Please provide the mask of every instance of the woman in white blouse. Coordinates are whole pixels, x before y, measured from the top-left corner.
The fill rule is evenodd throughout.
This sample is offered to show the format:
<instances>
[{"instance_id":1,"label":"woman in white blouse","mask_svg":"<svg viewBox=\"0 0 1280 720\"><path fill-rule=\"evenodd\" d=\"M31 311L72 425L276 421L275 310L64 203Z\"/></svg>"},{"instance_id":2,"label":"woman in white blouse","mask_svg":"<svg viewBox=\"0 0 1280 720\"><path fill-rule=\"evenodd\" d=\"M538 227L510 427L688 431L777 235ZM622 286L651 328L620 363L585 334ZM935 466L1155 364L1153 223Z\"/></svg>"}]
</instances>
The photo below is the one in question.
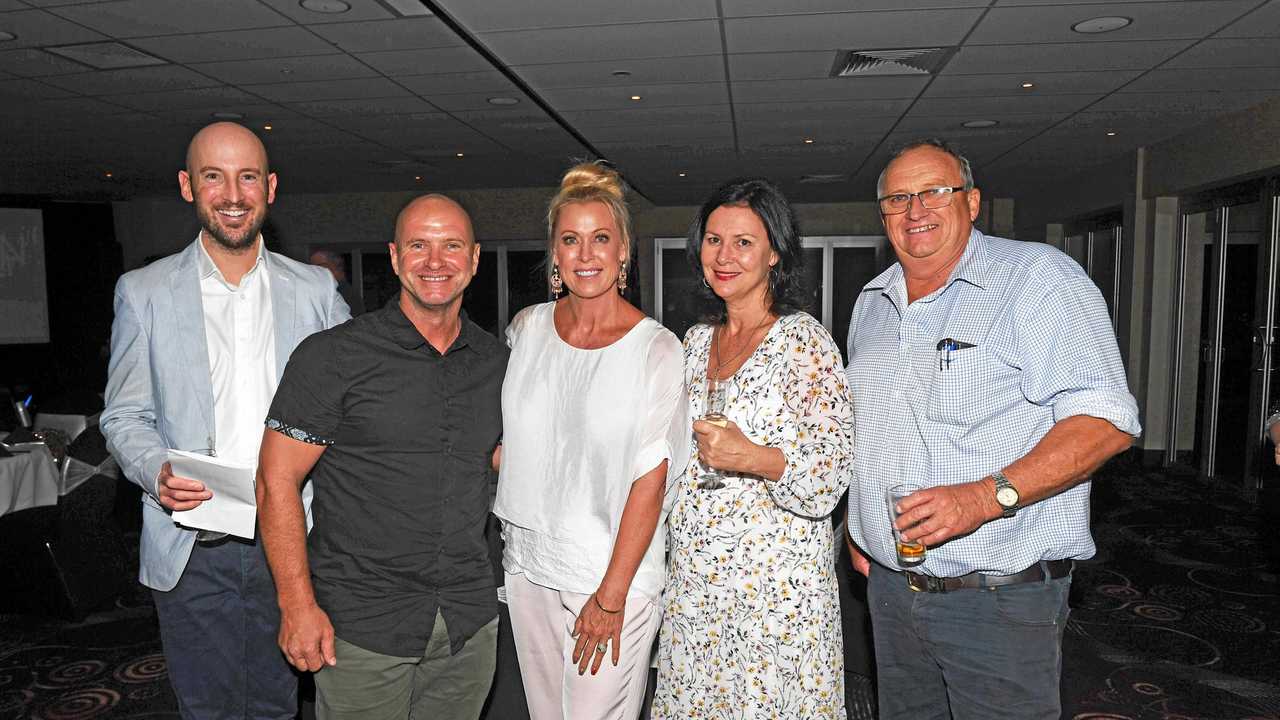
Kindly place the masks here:
<instances>
[{"instance_id":1,"label":"woman in white blouse","mask_svg":"<svg viewBox=\"0 0 1280 720\"><path fill-rule=\"evenodd\" d=\"M687 255L705 284L711 322L692 327L683 341L691 417L703 419L709 410L720 410L721 418L694 422L697 454L677 486L670 516L670 566L659 649L658 684L651 716L656 720L800 718L844 719L843 657L833 529L829 517L847 486L853 427L852 407L838 350L828 331L802 310L800 237L792 209L775 186L761 178L725 184L704 204L690 231ZM707 408L711 380L720 388L720 408Z\"/></svg>"},{"instance_id":2,"label":"woman in white blouse","mask_svg":"<svg viewBox=\"0 0 1280 720\"><path fill-rule=\"evenodd\" d=\"M621 177L602 164L588 163L569 169L548 209L548 279L556 301L525 308L506 330L512 351L503 388L504 439L495 512L503 522L505 586L524 688L533 720L637 717L644 696L651 647L662 615L656 603L665 581L665 488L684 471L691 435L683 385L682 350L675 336L622 298L632 245Z\"/></svg>"}]
</instances>

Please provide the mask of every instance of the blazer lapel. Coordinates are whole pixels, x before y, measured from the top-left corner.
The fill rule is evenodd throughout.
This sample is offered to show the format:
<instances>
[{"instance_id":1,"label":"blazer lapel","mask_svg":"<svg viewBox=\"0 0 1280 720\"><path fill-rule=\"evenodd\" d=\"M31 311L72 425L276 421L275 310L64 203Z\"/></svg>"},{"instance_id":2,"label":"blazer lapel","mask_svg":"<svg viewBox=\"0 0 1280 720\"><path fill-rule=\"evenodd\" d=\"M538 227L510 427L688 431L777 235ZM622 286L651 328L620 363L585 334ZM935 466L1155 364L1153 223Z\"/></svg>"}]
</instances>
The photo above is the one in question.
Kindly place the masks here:
<instances>
[{"instance_id":1,"label":"blazer lapel","mask_svg":"<svg viewBox=\"0 0 1280 720\"><path fill-rule=\"evenodd\" d=\"M281 379L287 362L296 344L295 332L296 314L296 297L297 287L292 275L283 264L277 262L273 253L267 251L264 255L265 265L269 275L275 338L276 364L275 371L277 384Z\"/></svg>"},{"instance_id":2,"label":"blazer lapel","mask_svg":"<svg viewBox=\"0 0 1280 720\"><path fill-rule=\"evenodd\" d=\"M177 270L170 278L171 307L181 340L177 350L192 386L192 395L201 418L206 421L208 438L214 440L216 423L213 405L213 396L200 282L199 265L197 261L198 247L194 244L185 252Z\"/></svg>"}]
</instances>

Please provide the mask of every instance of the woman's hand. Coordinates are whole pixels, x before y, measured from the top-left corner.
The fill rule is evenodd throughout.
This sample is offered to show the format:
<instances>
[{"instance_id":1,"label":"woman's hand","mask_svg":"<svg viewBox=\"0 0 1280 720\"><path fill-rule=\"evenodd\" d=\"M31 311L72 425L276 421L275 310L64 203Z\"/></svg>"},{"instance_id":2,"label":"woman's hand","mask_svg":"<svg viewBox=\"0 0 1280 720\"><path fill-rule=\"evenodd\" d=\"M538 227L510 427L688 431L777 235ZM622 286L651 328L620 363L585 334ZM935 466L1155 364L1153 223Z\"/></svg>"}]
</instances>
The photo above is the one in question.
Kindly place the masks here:
<instances>
[{"instance_id":1,"label":"woman's hand","mask_svg":"<svg viewBox=\"0 0 1280 720\"><path fill-rule=\"evenodd\" d=\"M613 611L615 608L601 605L595 593L585 601L574 625L573 636L577 639L572 656L573 662L578 664L580 676L584 673L590 663L592 676L597 673L607 651L611 651L612 664L616 667L620 658L620 650L619 646L625 611L625 603L619 603L616 612L606 612L604 606Z\"/></svg>"},{"instance_id":2,"label":"woman's hand","mask_svg":"<svg viewBox=\"0 0 1280 720\"><path fill-rule=\"evenodd\" d=\"M759 452L765 448L754 443L746 437L738 426L731 421L726 420L723 426L704 420L696 420L692 426L696 438L698 455L703 466L722 471L746 474L762 474L756 469Z\"/></svg>"}]
</instances>

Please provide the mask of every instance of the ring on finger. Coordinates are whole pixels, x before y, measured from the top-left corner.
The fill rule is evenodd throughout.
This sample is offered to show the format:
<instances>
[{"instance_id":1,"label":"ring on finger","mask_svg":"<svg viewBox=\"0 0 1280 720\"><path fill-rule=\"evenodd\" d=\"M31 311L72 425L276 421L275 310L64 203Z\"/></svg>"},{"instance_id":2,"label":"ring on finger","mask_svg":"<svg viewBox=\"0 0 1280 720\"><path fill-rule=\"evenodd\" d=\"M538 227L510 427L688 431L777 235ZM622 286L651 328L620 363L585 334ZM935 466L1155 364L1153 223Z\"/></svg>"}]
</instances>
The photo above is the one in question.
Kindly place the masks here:
<instances>
[{"instance_id":1,"label":"ring on finger","mask_svg":"<svg viewBox=\"0 0 1280 720\"><path fill-rule=\"evenodd\" d=\"M603 654L608 650L607 640L596 643L595 648L596 652Z\"/></svg>"}]
</instances>

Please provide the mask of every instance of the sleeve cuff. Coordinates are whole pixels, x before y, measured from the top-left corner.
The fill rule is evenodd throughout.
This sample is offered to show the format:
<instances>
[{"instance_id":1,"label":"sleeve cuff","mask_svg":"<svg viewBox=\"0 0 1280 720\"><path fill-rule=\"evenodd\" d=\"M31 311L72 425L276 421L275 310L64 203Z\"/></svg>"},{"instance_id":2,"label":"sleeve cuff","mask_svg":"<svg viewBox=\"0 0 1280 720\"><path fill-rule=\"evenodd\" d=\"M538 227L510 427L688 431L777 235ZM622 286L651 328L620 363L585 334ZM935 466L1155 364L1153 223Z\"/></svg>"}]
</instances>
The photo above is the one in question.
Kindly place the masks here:
<instances>
[{"instance_id":1,"label":"sleeve cuff","mask_svg":"<svg viewBox=\"0 0 1280 720\"><path fill-rule=\"evenodd\" d=\"M313 445L330 446L335 444L335 440L314 434L304 429L285 423L274 418L267 418L265 424L268 429L278 432L295 440Z\"/></svg>"},{"instance_id":2,"label":"sleeve cuff","mask_svg":"<svg viewBox=\"0 0 1280 720\"><path fill-rule=\"evenodd\" d=\"M640 450L637 454L633 465L632 482L655 468L662 462L671 459L671 451L665 438L654 441ZM669 463L666 481L670 482L674 463Z\"/></svg>"},{"instance_id":3,"label":"sleeve cuff","mask_svg":"<svg viewBox=\"0 0 1280 720\"><path fill-rule=\"evenodd\" d=\"M1136 404L1129 394L1097 390L1072 393L1054 404L1054 414L1055 422L1060 422L1070 416L1085 415L1102 419L1108 421L1119 430L1135 437L1141 436L1141 426L1139 422Z\"/></svg>"}]
</instances>

